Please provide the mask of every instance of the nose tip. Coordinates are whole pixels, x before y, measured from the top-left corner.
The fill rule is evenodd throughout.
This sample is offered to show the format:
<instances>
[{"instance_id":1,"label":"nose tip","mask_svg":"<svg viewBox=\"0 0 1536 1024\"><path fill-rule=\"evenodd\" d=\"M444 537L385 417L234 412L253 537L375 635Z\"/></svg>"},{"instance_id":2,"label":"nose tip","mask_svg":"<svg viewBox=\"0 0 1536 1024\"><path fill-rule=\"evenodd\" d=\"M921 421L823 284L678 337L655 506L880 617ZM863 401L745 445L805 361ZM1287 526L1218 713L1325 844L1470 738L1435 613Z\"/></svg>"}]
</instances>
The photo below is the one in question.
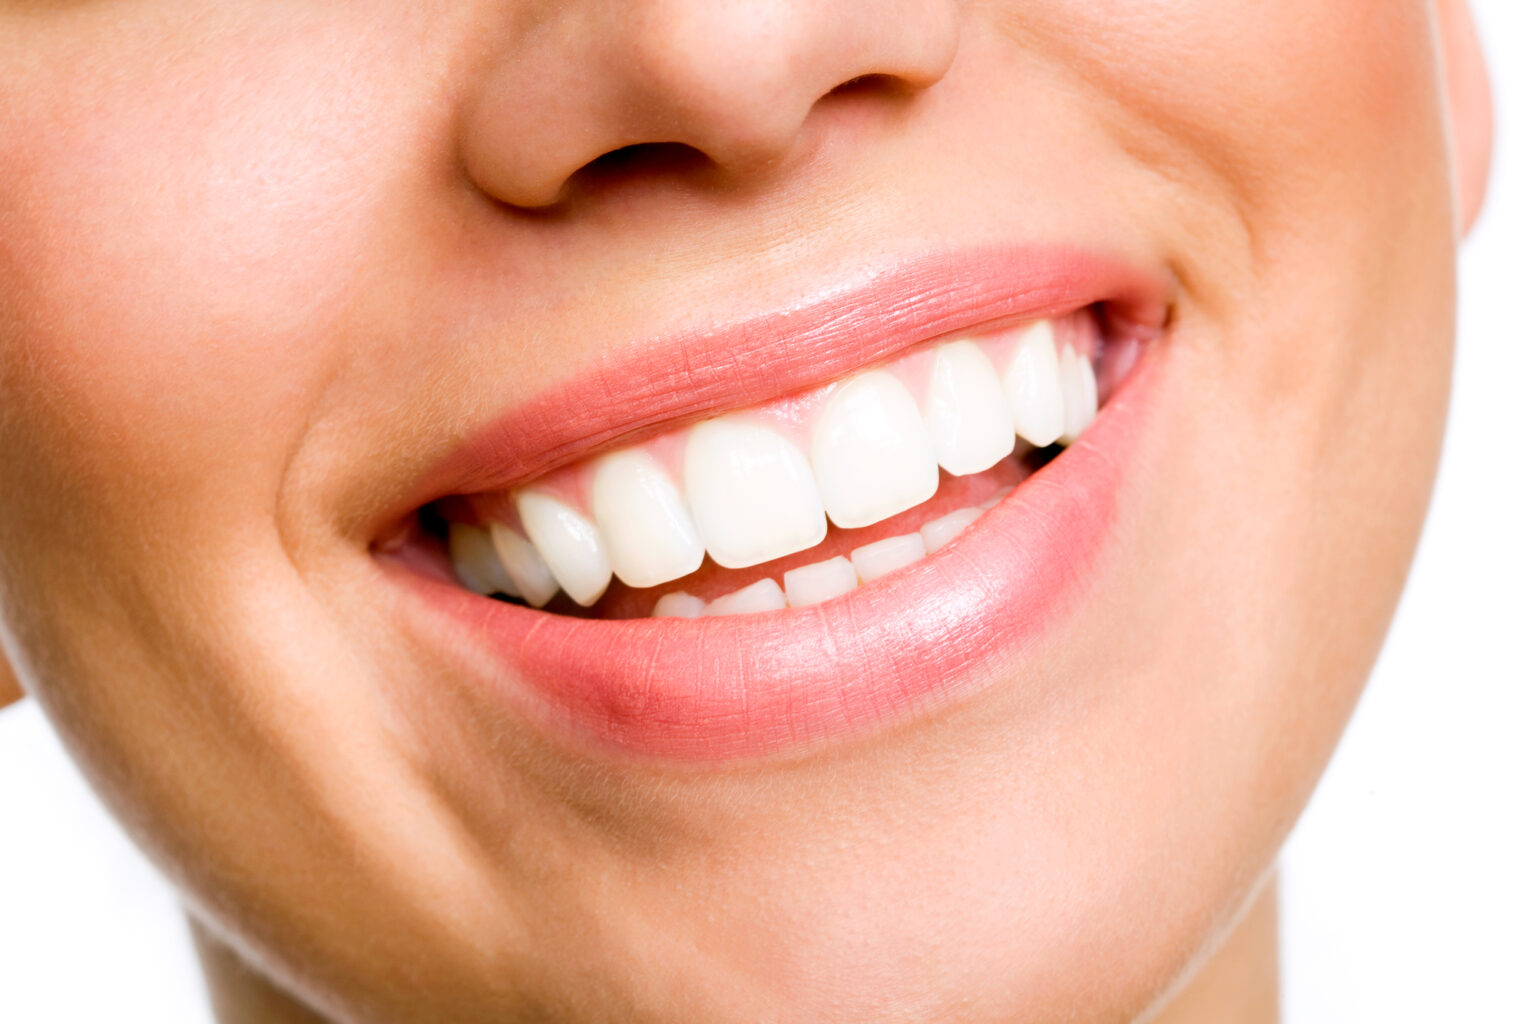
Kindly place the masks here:
<instances>
[{"instance_id":1,"label":"nose tip","mask_svg":"<svg viewBox=\"0 0 1536 1024\"><path fill-rule=\"evenodd\" d=\"M551 21L517 32L499 52L473 95L463 124L461 146L470 177L488 194L512 206L535 208L559 202L576 172L609 154L634 147L668 155L646 166L685 164L679 152L690 152L727 175L745 178L780 164L796 148L812 110L828 95L876 93L897 100L932 86L946 74L958 47L959 25L954 0L853 0L843 3L807 0L635 0L617 5L595 0ZM608 160L606 173L625 162Z\"/></svg>"}]
</instances>

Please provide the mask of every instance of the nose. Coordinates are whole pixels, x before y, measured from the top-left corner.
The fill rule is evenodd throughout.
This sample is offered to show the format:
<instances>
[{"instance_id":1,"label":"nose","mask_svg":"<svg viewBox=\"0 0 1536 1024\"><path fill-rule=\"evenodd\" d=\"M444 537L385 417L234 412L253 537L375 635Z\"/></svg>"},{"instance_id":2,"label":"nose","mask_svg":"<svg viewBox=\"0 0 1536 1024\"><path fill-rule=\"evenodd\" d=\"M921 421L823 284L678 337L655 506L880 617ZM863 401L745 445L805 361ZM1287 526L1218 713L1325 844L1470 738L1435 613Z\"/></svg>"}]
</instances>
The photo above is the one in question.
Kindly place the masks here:
<instances>
[{"instance_id":1,"label":"nose","mask_svg":"<svg viewBox=\"0 0 1536 1024\"><path fill-rule=\"evenodd\" d=\"M713 165L725 174L746 178L782 163L802 137L811 112L822 98L857 79L859 86L902 101L942 79L955 56L959 34L958 0L576 0L545 6L533 17L509 18L469 96L460 126L462 159L472 180L486 193L513 206L535 208L560 202L574 174L604 155L643 146Z\"/></svg>"}]
</instances>

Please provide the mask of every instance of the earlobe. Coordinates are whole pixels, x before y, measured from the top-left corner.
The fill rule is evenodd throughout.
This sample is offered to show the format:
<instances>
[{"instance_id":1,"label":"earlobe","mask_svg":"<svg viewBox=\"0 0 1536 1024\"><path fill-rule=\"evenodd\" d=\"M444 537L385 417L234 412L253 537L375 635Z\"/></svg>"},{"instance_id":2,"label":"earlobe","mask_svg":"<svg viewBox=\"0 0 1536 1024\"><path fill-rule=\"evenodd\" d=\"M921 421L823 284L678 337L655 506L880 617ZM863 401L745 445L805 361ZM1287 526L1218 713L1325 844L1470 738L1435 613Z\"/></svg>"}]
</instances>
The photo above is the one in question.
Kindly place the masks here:
<instances>
[{"instance_id":1,"label":"earlobe","mask_svg":"<svg viewBox=\"0 0 1536 1024\"><path fill-rule=\"evenodd\" d=\"M1493 141L1493 118L1491 89L1477 31L1465 0L1437 0L1440 29L1444 80L1453 151L1460 233L1465 236L1475 223L1482 207L1489 176Z\"/></svg>"}]
</instances>

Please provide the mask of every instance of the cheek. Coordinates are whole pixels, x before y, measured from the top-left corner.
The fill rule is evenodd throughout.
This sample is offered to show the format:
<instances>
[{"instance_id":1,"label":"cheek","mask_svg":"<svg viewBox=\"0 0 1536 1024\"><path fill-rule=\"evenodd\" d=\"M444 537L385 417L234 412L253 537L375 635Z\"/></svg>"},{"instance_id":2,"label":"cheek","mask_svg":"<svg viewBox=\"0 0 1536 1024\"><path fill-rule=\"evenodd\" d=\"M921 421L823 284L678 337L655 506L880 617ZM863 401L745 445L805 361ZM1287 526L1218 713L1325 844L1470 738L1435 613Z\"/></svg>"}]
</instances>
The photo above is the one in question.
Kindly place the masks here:
<instances>
[{"instance_id":1,"label":"cheek","mask_svg":"<svg viewBox=\"0 0 1536 1024\"><path fill-rule=\"evenodd\" d=\"M183 52L163 38L140 49L42 34L22 42L37 54L0 104L0 290L0 344L4 344L7 448L50 453L97 489L129 480L154 493L239 469L240 478L257 481L276 469L343 352L338 327L362 286L359 254L367 251L374 175L365 159L379 144L379 115L393 101L364 90L391 77L357 68L366 55L328 49L318 23L256 33L231 26Z\"/></svg>"}]
</instances>

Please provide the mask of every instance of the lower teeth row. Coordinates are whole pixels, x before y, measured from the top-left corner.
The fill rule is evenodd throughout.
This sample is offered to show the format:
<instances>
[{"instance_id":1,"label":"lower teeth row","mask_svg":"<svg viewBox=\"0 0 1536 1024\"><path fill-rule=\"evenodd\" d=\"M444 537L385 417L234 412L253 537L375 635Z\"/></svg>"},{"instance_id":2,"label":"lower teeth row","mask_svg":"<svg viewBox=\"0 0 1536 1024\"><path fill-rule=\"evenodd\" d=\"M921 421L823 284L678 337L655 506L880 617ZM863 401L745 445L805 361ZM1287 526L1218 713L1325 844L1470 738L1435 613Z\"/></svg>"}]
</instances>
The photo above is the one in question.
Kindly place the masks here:
<instances>
[{"instance_id":1,"label":"lower teeth row","mask_svg":"<svg viewBox=\"0 0 1536 1024\"><path fill-rule=\"evenodd\" d=\"M853 550L848 557L839 556L785 572L782 585L768 577L709 602L683 591L671 592L658 599L651 616L690 618L752 613L816 605L842 595L907 566L938 550L961 534L992 505L1008 492L1006 488L982 507L963 507L922 525L920 532L890 537Z\"/></svg>"}]
</instances>

